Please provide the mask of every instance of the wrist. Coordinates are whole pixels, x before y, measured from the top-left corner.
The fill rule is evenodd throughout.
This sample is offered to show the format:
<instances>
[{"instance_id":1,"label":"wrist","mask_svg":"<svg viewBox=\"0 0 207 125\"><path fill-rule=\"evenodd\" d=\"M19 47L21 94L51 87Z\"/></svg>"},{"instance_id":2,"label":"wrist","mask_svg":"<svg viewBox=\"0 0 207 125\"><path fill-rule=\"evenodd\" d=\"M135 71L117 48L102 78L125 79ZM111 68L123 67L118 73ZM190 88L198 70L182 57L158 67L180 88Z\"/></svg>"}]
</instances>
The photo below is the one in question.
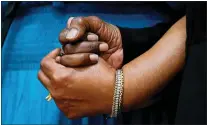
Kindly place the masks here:
<instances>
[{"instance_id":1,"label":"wrist","mask_svg":"<svg viewBox=\"0 0 207 125\"><path fill-rule=\"evenodd\" d=\"M111 114L112 110L113 101L114 87L116 79L115 76L116 78L116 70L113 68L111 68L111 69L108 76L109 76L107 82L108 80L108 84L106 84L107 86L106 96L105 100L108 100L103 102L107 102L103 105L105 107L101 109L104 109L100 112L104 114L109 114L107 115Z\"/></svg>"},{"instance_id":2,"label":"wrist","mask_svg":"<svg viewBox=\"0 0 207 125\"><path fill-rule=\"evenodd\" d=\"M146 105L150 105L148 101L150 101L146 98L146 93L142 93L144 92L142 91L144 88L142 90L142 86L139 86L139 90L137 86L141 81L138 79L136 79L136 76L139 74L135 75L136 74L133 69L133 67L127 65L127 64L122 67L124 75L124 86L123 103L123 111L126 112L127 112L133 109L142 108L148 106ZM141 74L140 75L141 77Z\"/></svg>"},{"instance_id":3,"label":"wrist","mask_svg":"<svg viewBox=\"0 0 207 125\"><path fill-rule=\"evenodd\" d=\"M123 107L123 111L126 112L130 110L132 106L133 100L133 96L134 94L132 90L133 89L129 83L130 83L127 73L129 69L128 68L125 64L122 68L124 76L124 85L123 89L124 87L123 92L124 90L123 97L123 101L122 103Z\"/></svg>"}]
</instances>

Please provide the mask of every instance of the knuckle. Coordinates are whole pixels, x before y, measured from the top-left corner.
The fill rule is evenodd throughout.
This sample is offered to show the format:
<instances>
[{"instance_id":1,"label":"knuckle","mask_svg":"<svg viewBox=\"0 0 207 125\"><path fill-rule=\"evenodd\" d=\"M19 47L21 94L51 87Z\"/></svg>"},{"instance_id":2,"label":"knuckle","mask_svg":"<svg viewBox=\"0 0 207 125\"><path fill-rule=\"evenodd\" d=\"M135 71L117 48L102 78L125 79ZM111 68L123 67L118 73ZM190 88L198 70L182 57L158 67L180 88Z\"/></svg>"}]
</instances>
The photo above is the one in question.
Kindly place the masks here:
<instances>
[{"instance_id":1,"label":"knuckle","mask_svg":"<svg viewBox=\"0 0 207 125\"><path fill-rule=\"evenodd\" d=\"M95 43L90 43L90 46L89 44L88 48L90 51L91 52L97 52L98 49L99 51L98 47L99 49L99 44L94 42Z\"/></svg>"},{"instance_id":2,"label":"knuckle","mask_svg":"<svg viewBox=\"0 0 207 125\"><path fill-rule=\"evenodd\" d=\"M56 100L57 100L61 99L62 95L62 93L54 91L51 92L53 98ZM61 105L58 105L58 107L61 107Z\"/></svg>"},{"instance_id":3,"label":"knuckle","mask_svg":"<svg viewBox=\"0 0 207 125\"><path fill-rule=\"evenodd\" d=\"M42 68L43 67L44 67L48 65L48 59L47 58L43 58L40 64Z\"/></svg>"},{"instance_id":4,"label":"knuckle","mask_svg":"<svg viewBox=\"0 0 207 125\"><path fill-rule=\"evenodd\" d=\"M81 54L80 57L80 63L83 63L87 61L88 55L86 54Z\"/></svg>"},{"instance_id":5,"label":"knuckle","mask_svg":"<svg viewBox=\"0 0 207 125\"><path fill-rule=\"evenodd\" d=\"M88 46L89 50L93 50L95 48L94 43L90 43Z\"/></svg>"},{"instance_id":6,"label":"knuckle","mask_svg":"<svg viewBox=\"0 0 207 125\"><path fill-rule=\"evenodd\" d=\"M61 83L66 82L67 84L68 80L70 80L70 77L71 79L73 72L72 74L73 70L70 70L66 72L64 71L57 72L53 73L52 78L55 83Z\"/></svg>"},{"instance_id":7,"label":"knuckle","mask_svg":"<svg viewBox=\"0 0 207 125\"><path fill-rule=\"evenodd\" d=\"M65 74L64 78L62 79L65 81L64 84L65 87L70 88L72 87L72 83L74 82L73 76L74 78L75 71L76 70L72 69L66 73Z\"/></svg>"},{"instance_id":8,"label":"knuckle","mask_svg":"<svg viewBox=\"0 0 207 125\"><path fill-rule=\"evenodd\" d=\"M69 54L74 53L74 49L72 45L71 44L67 44L64 46L64 50L65 54Z\"/></svg>"},{"instance_id":9,"label":"knuckle","mask_svg":"<svg viewBox=\"0 0 207 125\"><path fill-rule=\"evenodd\" d=\"M65 75L64 80L68 80L69 81L71 82L73 77L75 73L75 71L76 70L72 69L70 70L66 73L63 75ZM67 83L70 84L69 82Z\"/></svg>"},{"instance_id":10,"label":"knuckle","mask_svg":"<svg viewBox=\"0 0 207 125\"><path fill-rule=\"evenodd\" d=\"M98 42L94 42L92 43L93 49L94 50L98 50L99 46L99 43Z\"/></svg>"},{"instance_id":11,"label":"knuckle","mask_svg":"<svg viewBox=\"0 0 207 125\"><path fill-rule=\"evenodd\" d=\"M101 21L101 19L99 17L95 16L90 16L88 17L95 21Z\"/></svg>"},{"instance_id":12,"label":"knuckle","mask_svg":"<svg viewBox=\"0 0 207 125\"><path fill-rule=\"evenodd\" d=\"M62 72L60 73L59 74L59 79L61 79L61 81L67 81L68 79L68 77L70 77L67 73L63 72Z\"/></svg>"},{"instance_id":13,"label":"knuckle","mask_svg":"<svg viewBox=\"0 0 207 125\"><path fill-rule=\"evenodd\" d=\"M62 82L62 78L60 77L61 75L59 73L55 72L52 74L52 78L53 82L57 83L61 83Z\"/></svg>"},{"instance_id":14,"label":"knuckle","mask_svg":"<svg viewBox=\"0 0 207 125\"><path fill-rule=\"evenodd\" d=\"M83 23L84 22L84 18L82 17L75 17L72 21L73 23L73 21L77 23Z\"/></svg>"}]
</instances>

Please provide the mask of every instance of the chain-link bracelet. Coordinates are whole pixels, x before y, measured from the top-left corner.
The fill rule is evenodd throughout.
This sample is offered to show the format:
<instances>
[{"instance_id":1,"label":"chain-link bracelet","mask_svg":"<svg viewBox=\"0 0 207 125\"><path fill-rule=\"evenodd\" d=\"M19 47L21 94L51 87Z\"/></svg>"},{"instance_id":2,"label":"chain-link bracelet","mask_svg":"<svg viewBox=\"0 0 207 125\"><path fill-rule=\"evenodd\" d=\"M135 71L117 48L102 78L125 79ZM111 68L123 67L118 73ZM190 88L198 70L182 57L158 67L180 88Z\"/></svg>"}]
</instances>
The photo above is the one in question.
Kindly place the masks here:
<instances>
[{"instance_id":1,"label":"chain-link bracelet","mask_svg":"<svg viewBox=\"0 0 207 125\"><path fill-rule=\"evenodd\" d=\"M122 69L118 69L116 72L116 80L114 90L113 102L112 109L111 117L117 117L117 115L121 112L122 102L123 90L124 78L123 71Z\"/></svg>"},{"instance_id":2,"label":"chain-link bracelet","mask_svg":"<svg viewBox=\"0 0 207 125\"><path fill-rule=\"evenodd\" d=\"M118 78L119 82L118 80L119 84L118 85L120 89L119 94L120 92L119 97L119 101L118 105L119 103L118 108L118 114L121 113L122 107L123 94L123 90L124 80L123 70L121 69L122 70L117 70L118 74Z\"/></svg>"}]
</instances>

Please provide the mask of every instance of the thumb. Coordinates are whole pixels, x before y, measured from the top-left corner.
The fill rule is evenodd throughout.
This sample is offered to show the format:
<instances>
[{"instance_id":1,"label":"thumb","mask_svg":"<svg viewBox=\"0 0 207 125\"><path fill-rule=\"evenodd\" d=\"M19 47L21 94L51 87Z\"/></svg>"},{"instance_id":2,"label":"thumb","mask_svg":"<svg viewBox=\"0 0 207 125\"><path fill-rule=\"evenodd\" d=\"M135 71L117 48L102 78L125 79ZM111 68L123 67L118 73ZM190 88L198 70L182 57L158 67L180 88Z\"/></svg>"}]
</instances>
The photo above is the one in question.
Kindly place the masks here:
<instances>
[{"instance_id":1,"label":"thumb","mask_svg":"<svg viewBox=\"0 0 207 125\"><path fill-rule=\"evenodd\" d=\"M67 28L63 30L60 34L59 39L62 44L65 44L75 42L79 40L84 37L84 36L86 32L90 32L94 33L98 35L100 34L99 31L99 29L103 27L104 24L105 26L105 24L102 20L97 17L93 16L88 16L90 17L78 17L72 19L72 21L70 17L69 20L71 21L67 21L71 23L68 26L67 24Z\"/></svg>"}]
</instances>

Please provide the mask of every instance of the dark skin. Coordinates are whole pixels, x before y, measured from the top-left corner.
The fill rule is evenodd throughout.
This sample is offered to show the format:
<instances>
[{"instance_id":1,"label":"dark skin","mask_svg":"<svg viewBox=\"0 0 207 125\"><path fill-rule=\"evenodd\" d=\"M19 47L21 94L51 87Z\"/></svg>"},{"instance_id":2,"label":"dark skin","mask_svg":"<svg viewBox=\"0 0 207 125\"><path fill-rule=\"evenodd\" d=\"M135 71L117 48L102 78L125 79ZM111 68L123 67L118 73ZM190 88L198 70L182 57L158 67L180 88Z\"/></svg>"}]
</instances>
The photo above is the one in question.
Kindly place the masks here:
<instances>
[{"instance_id":1,"label":"dark skin","mask_svg":"<svg viewBox=\"0 0 207 125\"><path fill-rule=\"evenodd\" d=\"M77 54L82 53L94 53L98 54L113 67L117 69L121 67L122 66L123 58L123 52L121 35L119 29L115 26L107 23L97 17L93 16L88 16L90 17L78 17L71 20L71 17L69 20L67 24L67 28L63 30L60 34L59 39L63 47L66 56L71 56L71 53L76 54L76 56L80 56ZM95 39L97 41L96 42L88 40L87 38L87 41L83 41L80 43L78 41L82 40L87 32L92 32L93 34L94 32L93 37L95 37L95 33L99 39ZM71 31L76 31L70 29L75 29L79 32L73 37L66 37L70 35L66 35ZM100 46L100 42L103 43L103 42L107 43L108 47L108 48L101 51ZM86 58L80 60L86 60L90 60L86 55ZM83 66L86 62L84 61L82 63ZM67 43L73 43L73 45L69 44ZM79 66L79 63L77 63L77 66ZM84 43L86 45L84 46L83 46ZM79 45L81 44L83 45L81 46Z\"/></svg>"},{"instance_id":2,"label":"dark skin","mask_svg":"<svg viewBox=\"0 0 207 125\"><path fill-rule=\"evenodd\" d=\"M64 57L58 57L60 50L56 49L44 58L41 63L41 69L38 75L38 77L50 92L60 110L62 110L68 118L72 119L100 114L110 114L112 105L113 91L115 80L115 71L117 67L112 62L114 61L108 61L109 58L98 58L98 63L89 66L77 67L79 65L84 63L85 59L78 63L75 68L63 66L62 61L68 62L68 61L64 56L71 56L71 54L62 56ZM123 107L125 112L135 108L138 108L151 97L163 88L176 73L181 70L184 65L185 55L186 27L186 19L183 17L173 25L155 45L151 49L122 67L124 74L124 88ZM107 41L108 40L117 38L110 37L104 40L108 45L110 49L113 44ZM76 24L77 27L83 27L84 22L80 24ZM79 56L79 54L89 54L86 52L81 52L74 55ZM105 28L102 34L107 33ZM95 28L94 24L98 24L98 22L91 24ZM68 63L77 63L75 61ZM89 56L81 56L86 58ZM68 43L72 42L70 39ZM95 33L93 31L86 30ZM109 37L112 34L108 34ZM76 41L75 38L72 39Z\"/></svg>"}]
</instances>

